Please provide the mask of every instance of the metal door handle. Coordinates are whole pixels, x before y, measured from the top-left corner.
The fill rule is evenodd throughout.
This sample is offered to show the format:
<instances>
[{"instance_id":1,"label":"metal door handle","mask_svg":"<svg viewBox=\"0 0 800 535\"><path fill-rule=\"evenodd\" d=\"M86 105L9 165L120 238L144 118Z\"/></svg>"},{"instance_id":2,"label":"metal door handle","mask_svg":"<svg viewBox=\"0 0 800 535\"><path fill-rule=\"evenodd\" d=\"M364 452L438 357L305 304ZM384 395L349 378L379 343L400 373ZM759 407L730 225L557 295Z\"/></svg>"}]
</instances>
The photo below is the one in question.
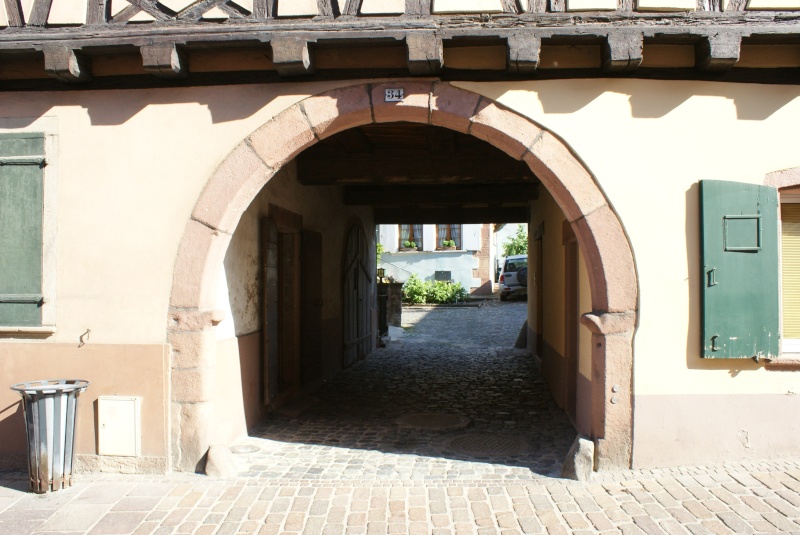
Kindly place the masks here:
<instances>
[{"instance_id":1,"label":"metal door handle","mask_svg":"<svg viewBox=\"0 0 800 535\"><path fill-rule=\"evenodd\" d=\"M711 269L707 271L707 283L708 287L716 286L717 284L716 277L715 279L716 268L711 268Z\"/></svg>"},{"instance_id":2,"label":"metal door handle","mask_svg":"<svg viewBox=\"0 0 800 535\"><path fill-rule=\"evenodd\" d=\"M717 340L719 337L719 335L713 335L711 338L711 350L714 351L718 351L719 349L716 345Z\"/></svg>"}]
</instances>

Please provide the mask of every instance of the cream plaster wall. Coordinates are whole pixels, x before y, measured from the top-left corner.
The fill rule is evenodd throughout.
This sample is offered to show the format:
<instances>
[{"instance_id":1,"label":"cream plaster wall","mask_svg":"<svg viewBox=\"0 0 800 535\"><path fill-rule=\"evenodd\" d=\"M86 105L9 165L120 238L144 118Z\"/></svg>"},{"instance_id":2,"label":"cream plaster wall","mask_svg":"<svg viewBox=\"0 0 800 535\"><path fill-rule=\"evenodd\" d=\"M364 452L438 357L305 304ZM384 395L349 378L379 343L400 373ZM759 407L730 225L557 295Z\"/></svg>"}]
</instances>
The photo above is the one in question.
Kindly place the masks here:
<instances>
[{"instance_id":1,"label":"cream plaster wall","mask_svg":"<svg viewBox=\"0 0 800 535\"><path fill-rule=\"evenodd\" d=\"M550 194L546 190L541 192L539 198L534 205L534 223L531 228L535 229L540 223L544 221L544 234L542 240L542 264L543 272L541 284L543 285L543 333L544 341L550 346L562 357L564 356L565 334L564 316L565 312L564 294L565 280L565 253L562 241L562 223L564 215Z\"/></svg>"},{"instance_id":2,"label":"cream plaster wall","mask_svg":"<svg viewBox=\"0 0 800 535\"><path fill-rule=\"evenodd\" d=\"M791 374L765 371L763 365L747 360L708 361L700 358L698 180L713 179L760 183L769 171L800 166L800 154L797 150L796 126L800 120L800 86L787 86L632 80L575 80L508 83L457 83L459 87L481 93L537 121L565 139L594 174L618 213L631 241L640 282L640 321L634 341L634 382L636 395L673 394L786 394L798 380Z\"/></svg>"},{"instance_id":3,"label":"cream plaster wall","mask_svg":"<svg viewBox=\"0 0 800 535\"><path fill-rule=\"evenodd\" d=\"M244 137L281 111L308 95L346 84L342 83L298 84L236 87L234 99L229 88L162 89L141 91L5 93L0 101L0 118L21 118L22 125L42 116L57 118L59 152L57 264L56 288L57 300L56 333L43 342L77 343L80 335L91 328L91 343L164 343L167 311L178 244L202 188L216 167Z\"/></svg>"}]
</instances>

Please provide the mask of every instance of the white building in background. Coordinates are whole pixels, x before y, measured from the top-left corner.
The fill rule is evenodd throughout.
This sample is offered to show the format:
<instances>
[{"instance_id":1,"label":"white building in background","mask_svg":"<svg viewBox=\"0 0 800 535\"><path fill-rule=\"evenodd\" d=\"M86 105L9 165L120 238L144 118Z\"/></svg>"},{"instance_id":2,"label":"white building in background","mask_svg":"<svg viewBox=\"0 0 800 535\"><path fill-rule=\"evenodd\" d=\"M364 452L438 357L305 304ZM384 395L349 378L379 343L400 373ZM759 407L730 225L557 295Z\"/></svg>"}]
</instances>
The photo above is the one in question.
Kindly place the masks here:
<instances>
[{"instance_id":1,"label":"white building in background","mask_svg":"<svg viewBox=\"0 0 800 535\"><path fill-rule=\"evenodd\" d=\"M378 225L378 240L383 246L384 250L379 267L384 268L386 276L405 283L412 274L416 274L423 280L449 280L459 283L473 295L490 295L493 289L495 258L493 224L422 224ZM444 240L456 242L454 246L443 246ZM405 246L405 242L412 242L417 245L413 248Z\"/></svg>"}]
</instances>

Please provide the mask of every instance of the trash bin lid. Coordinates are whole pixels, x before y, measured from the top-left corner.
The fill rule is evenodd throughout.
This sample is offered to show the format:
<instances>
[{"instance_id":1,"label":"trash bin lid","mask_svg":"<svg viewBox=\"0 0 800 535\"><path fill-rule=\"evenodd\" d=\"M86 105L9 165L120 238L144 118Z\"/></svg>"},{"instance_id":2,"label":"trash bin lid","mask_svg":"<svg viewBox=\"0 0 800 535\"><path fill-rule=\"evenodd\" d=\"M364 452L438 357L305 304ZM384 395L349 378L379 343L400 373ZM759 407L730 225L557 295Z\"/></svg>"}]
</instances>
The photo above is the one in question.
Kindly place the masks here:
<instances>
[{"instance_id":1,"label":"trash bin lid","mask_svg":"<svg viewBox=\"0 0 800 535\"><path fill-rule=\"evenodd\" d=\"M40 380L20 383L12 385L10 388L20 393L25 393L32 394L36 393L43 394L50 394L58 392L69 392L76 391L81 392L85 391L89 384L89 381L78 379L51 379L49 380Z\"/></svg>"}]
</instances>

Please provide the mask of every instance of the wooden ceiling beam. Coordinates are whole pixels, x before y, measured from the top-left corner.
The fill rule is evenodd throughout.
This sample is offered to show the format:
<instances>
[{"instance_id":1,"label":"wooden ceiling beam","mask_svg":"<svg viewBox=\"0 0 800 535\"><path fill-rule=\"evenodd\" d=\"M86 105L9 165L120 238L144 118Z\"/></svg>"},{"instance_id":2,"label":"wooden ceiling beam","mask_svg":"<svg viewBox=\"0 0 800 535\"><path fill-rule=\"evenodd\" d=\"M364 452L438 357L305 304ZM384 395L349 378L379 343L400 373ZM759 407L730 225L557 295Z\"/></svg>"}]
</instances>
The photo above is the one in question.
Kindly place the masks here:
<instances>
[{"instance_id":1,"label":"wooden ceiling beam","mask_svg":"<svg viewBox=\"0 0 800 535\"><path fill-rule=\"evenodd\" d=\"M413 75L425 76L438 74L442 69L444 65L444 51L442 38L433 31L410 32L405 39L407 48L407 60L409 72Z\"/></svg>"},{"instance_id":2,"label":"wooden ceiling beam","mask_svg":"<svg viewBox=\"0 0 800 535\"><path fill-rule=\"evenodd\" d=\"M432 208L423 208L412 206L403 206L405 207L376 208L374 212L375 224L430 224L459 222L463 224L492 222L497 223L512 223L528 220L530 215L528 206L470 208L466 207Z\"/></svg>"},{"instance_id":3,"label":"wooden ceiling beam","mask_svg":"<svg viewBox=\"0 0 800 535\"><path fill-rule=\"evenodd\" d=\"M493 184L407 187L409 186L346 186L343 190L343 204L348 205L359 205L388 207L401 205L431 205L448 206L470 204L487 204L524 203L538 198L538 183L529 182L516 184Z\"/></svg>"},{"instance_id":4,"label":"wooden ceiling beam","mask_svg":"<svg viewBox=\"0 0 800 535\"><path fill-rule=\"evenodd\" d=\"M526 164L507 157L495 158L455 156L426 157L408 157L401 154L391 158L381 157L329 158L316 158L311 154L303 153L298 159L298 180L301 184L310 185L352 184L357 183L390 184L405 183L418 184L447 182L484 183L494 183L532 181L535 177Z\"/></svg>"},{"instance_id":5,"label":"wooden ceiling beam","mask_svg":"<svg viewBox=\"0 0 800 535\"><path fill-rule=\"evenodd\" d=\"M642 31L622 31L610 33L609 34L603 44L602 57L603 69L608 72L627 72L632 71L638 68L642 62L643 58L643 53L644 37Z\"/></svg>"},{"instance_id":6,"label":"wooden ceiling beam","mask_svg":"<svg viewBox=\"0 0 800 535\"><path fill-rule=\"evenodd\" d=\"M742 39L741 33L735 32L721 32L704 37L695 47L696 57L696 64L700 69L712 71L722 71L730 69L739 61Z\"/></svg>"},{"instance_id":7,"label":"wooden ceiling beam","mask_svg":"<svg viewBox=\"0 0 800 535\"><path fill-rule=\"evenodd\" d=\"M270 42L272 49L272 59L276 69L281 76L304 76L314 73L314 68L309 50L309 41L304 39L293 37L272 38Z\"/></svg>"},{"instance_id":8,"label":"wooden ceiling beam","mask_svg":"<svg viewBox=\"0 0 800 535\"><path fill-rule=\"evenodd\" d=\"M507 37L507 69L509 73L523 74L528 73L533 73L538 67L541 48L541 38L529 30L524 30Z\"/></svg>"},{"instance_id":9,"label":"wooden ceiling beam","mask_svg":"<svg viewBox=\"0 0 800 535\"><path fill-rule=\"evenodd\" d=\"M188 76L189 72L189 68L188 59L183 51L179 49L176 43L160 43L150 45L142 46L140 50L143 60L143 64L144 70L155 76L163 78L184 78Z\"/></svg>"},{"instance_id":10,"label":"wooden ceiling beam","mask_svg":"<svg viewBox=\"0 0 800 535\"><path fill-rule=\"evenodd\" d=\"M60 46L45 46L43 50L45 66L45 70L47 74L61 81L69 83L87 82L92 79L91 66L91 60L83 55L78 51Z\"/></svg>"}]
</instances>

